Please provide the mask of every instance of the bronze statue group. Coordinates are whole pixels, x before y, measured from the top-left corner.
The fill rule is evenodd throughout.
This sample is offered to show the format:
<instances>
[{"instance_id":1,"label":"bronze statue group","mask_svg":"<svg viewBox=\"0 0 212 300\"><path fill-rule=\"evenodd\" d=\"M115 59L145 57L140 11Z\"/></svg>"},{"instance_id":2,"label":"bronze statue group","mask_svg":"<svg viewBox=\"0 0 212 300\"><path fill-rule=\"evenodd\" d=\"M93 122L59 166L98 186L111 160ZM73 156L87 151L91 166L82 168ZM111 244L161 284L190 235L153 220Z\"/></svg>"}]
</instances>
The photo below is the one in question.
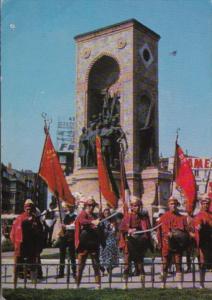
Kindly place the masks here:
<instances>
[{"instance_id":1,"label":"bronze statue group","mask_svg":"<svg viewBox=\"0 0 212 300\"><path fill-rule=\"evenodd\" d=\"M132 273L132 264L135 268L134 275L139 276L141 285L145 287L145 270L144 259L148 249L154 251L152 236L154 231L156 235L156 247L160 251L162 259L161 282L161 287L165 288L169 269L171 265L175 263L177 287L181 290L183 283L182 258L184 251L189 251L190 247L195 247L199 262L200 288L204 287L206 269L212 270L212 215L209 211L210 199L206 196L202 197L200 211L194 216L181 215L178 210L178 200L171 196L168 201L168 211L159 217L153 229L148 214L139 198L132 196L127 209L113 213L108 206L103 210L92 197L87 198L83 203L81 210L72 205L63 202L63 212L62 222L56 245L60 250L60 262L59 273L54 275L58 278L65 277L65 257L67 248L70 257L73 277L76 284L76 288L80 287L84 269L88 256L91 260L95 276L96 288L101 289L101 278L107 271L110 277L113 268L119 265L120 254L123 254L124 266L123 274L124 282L123 288L128 289L128 278ZM17 217L13 224L10 237L14 245L15 266L14 271L14 282L16 287L18 277L28 277L33 281L43 277L40 256L46 242L44 231L48 233L47 243L51 245L52 230L46 231L45 226L50 227L54 224L55 228L62 221L55 217L53 211L58 212L52 206L49 211L39 215L32 201L26 199L23 213ZM51 220L44 224L43 219ZM28 268L23 268L23 264L27 264Z\"/></svg>"},{"instance_id":2,"label":"bronze statue group","mask_svg":"<svg viewBox=\"0 0 212 300\"><path fill-rule=\"evenodd\" d=\"M83 127L82 132L79 139L79 156L81 163L81 168L88 167L93 167L97 166L96 153L96 136L99 135L102 141L102 152L106 160L106 163L111 167L115 169L119 167L119 161L120 143L122 142L127 151L128 146L126 136L120 124L119 99L118 93L111 97L108 92L105 92L102 110L100 113L92 115L88 124L88 127Z\"/></svg>"}]
</instances>

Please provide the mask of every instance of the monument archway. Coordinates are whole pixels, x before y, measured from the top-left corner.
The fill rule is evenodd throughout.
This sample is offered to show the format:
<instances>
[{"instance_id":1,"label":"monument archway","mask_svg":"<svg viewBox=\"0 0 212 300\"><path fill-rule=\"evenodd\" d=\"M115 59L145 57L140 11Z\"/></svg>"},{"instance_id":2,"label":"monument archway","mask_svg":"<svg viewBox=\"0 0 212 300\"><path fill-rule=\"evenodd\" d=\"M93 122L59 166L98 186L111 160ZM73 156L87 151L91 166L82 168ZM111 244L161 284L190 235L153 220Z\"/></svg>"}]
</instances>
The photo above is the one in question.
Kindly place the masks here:
<instances>
[{"instance_id":1,"label":"monument archway","mask_svg":"<svg viewBox=\"0 0 212 300\"><path fill-rule=\"evenodd\" d=\"M120 74L120 68L118 62L112 57L108 55L104 55L97 59L92 66L89 72L88 79L88 83L87 106L87 126L92 119L93 118L97 118L99 114L102 114L104 110L104 101L106 93L108 93L109 89L118 81Z\"/></svg>"}]
</instances>

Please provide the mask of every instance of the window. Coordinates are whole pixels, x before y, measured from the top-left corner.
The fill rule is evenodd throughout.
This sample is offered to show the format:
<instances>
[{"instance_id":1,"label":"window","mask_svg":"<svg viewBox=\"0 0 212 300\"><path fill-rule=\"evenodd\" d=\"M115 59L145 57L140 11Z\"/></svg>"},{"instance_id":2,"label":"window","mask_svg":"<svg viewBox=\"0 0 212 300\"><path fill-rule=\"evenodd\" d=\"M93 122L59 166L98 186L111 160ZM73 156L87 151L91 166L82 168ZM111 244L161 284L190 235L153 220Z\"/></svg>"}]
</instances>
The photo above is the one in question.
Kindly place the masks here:
<instances>
[{"instance_id":1,"label":"window","mask_svg":"<svg viewBox=\"0 0 212 300\"><path fill-rule=\"evenodd\" d=\"M65 155L60 155L59 159L60 161L60 163L65 164L67 160Z\"/></svg>"},{"instance_id":2,"label":"window","mask_svg":"<svg viewBox=\"0 0 212 300\"><path fill-rule=\"evenodd\" d=\"M204 178L207 179L209 174L209 170L205 170L204 173Z\"/></svg>"},{"instance_id":3,"label":"window","mask_svg":"<svg viewBox=\"0 0 212 300\"><path fill-rule=\"evenodd\" d=\"M197 170L194 170L194 175L195 177L199 177L199 170L195 169Z\"/></svg>"}]
</instances>

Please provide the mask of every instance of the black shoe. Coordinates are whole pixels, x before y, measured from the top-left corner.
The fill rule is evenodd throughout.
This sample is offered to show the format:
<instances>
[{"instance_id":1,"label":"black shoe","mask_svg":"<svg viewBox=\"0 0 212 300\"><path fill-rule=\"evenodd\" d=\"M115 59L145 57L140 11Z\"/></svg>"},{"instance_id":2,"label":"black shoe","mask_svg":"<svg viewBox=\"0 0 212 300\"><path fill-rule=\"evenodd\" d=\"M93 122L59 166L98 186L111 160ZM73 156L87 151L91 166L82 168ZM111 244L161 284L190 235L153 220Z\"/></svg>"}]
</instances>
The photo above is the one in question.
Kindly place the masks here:
<instances>
[{"instance_id":1,"label":"black shoe","mask_svg":"<svg viewBox=\"0 0 212 300\"><path fill-rule=\"evenodd\" d=\"M60 273L62 274L59 273L55 278L57 279L62 278L64 278L64 274Z\"/></svg>"}]
</instances>

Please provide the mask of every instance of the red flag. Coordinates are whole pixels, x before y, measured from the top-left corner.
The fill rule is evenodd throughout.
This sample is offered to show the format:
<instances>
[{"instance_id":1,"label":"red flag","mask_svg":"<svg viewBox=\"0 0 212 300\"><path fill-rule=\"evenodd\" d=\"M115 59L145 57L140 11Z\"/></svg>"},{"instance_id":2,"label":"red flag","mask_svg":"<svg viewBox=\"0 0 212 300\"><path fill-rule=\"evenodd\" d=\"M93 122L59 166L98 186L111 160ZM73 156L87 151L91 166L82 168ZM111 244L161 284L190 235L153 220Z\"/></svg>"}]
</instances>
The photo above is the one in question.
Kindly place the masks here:
<instances>
[{"instance_id":1,"label":"red flag","mask_svg":"<svg viewBox=\"0 0 212 300\"><path fill-rule=\"evenodd\" d=\"M59 199L71 204L75 204L75 199L71 193L62 170L58 157L51 140L50 134L47 131L46 136L46 138L40 165L39 174L41 176L48 186L49 190L56 195Z\"/></svg>"},{"instance_id":2,"label":"red flag","mask_svg":"<svg viewBox=\"0 0 212 300\"><path fill-rule=\"evenodd\" d=\"M125 168L124 161L124 152L121 145L120 156L120 194L123 204L123 208L124 214L127 214L128 212L128 206L130 193L129 186L127 181Z\"/></svg>"},{"instance_id":3,"label":"red flag","mask_svg":"<svg viewBox=\"0 0 212 300\"><path fill-rule=\"evenodd\" d=\"M101 147L101 140L99 136L97 136L96 139L97 158L98 174L99 180L99 184L100 190L102 194L107 202L112 208L116 208L117 206L118 199L113 189L113 188L109 175L106 165L105 160L102 154Z\"/></svg>"},{"instance_id":4,"label":"red flag","mask_svg":"<svg viewBox=\"0 0 212 300\"><path fill-rule=\"evenodd\" d=\"M212 182L208 182L208 184L206 192L210 200L209 212L212 213Z\"/></svg>"},{"instance_id":5,"label":"red flag","mask_svg":"<svg viewBox=\"0 0 212 300\"><path fill-rule=\"evenodd\" d=\"M174 175L177 188L179 188L183 193L185 197L186 202L185 203L186 210L188 214L192 214L193 211L195 207L196 201L196 187L195 178L192 171L191 167L188 161L179 145L176 142L175 162Z\"/></svg>"}]
</instances>

